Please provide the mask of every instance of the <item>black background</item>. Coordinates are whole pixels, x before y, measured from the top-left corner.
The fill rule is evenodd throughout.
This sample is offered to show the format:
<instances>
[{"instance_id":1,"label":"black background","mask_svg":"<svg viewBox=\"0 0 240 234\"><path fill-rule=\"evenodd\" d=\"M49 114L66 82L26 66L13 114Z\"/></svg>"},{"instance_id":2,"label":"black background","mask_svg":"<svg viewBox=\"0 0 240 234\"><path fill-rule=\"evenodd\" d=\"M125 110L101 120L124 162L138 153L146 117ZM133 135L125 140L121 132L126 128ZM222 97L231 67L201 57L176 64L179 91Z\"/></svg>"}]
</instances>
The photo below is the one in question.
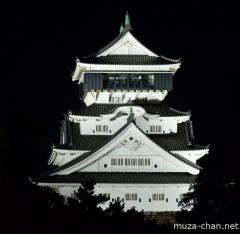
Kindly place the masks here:
<instances>
[{"instance_id":1,"label":"black background","mask_svg":"<svg viewBox=\"0 0 240 234\"><path fill-rule=\"evenodd\" d=\"M166 96L165 103L174 108L185 111L191 110L196 142L203 145L211 144L210 150L220 152L216 157L237 157L236 152L230 149L237 148L239 131L238 99L239 89L238 85L239 75L239 37L238 8L230 2L176 1L137 1L133 2L117 1L105 2L79 1L74 3L66 2L51 6L36 3L16 6L15 4L3 8L2 31L1 55L3 68L1 78L3 82L1 94L1 127L6 133L8 142L12 152L10 162L11 167L14 173L30 174L45 170L46 162L49 156L52 143L58 143L60 122L69 109L76 110L83 106L78 99L78 87L77 82L71 82L71 74L74 70L76 57L81 57L97 51L118 35L120 23L124 21L124 14L129 11L133 33L137 39L157 54L161 54L171 58L183 58L181 67L174 77L174 90Z\"/></svg>"}]
</instances>

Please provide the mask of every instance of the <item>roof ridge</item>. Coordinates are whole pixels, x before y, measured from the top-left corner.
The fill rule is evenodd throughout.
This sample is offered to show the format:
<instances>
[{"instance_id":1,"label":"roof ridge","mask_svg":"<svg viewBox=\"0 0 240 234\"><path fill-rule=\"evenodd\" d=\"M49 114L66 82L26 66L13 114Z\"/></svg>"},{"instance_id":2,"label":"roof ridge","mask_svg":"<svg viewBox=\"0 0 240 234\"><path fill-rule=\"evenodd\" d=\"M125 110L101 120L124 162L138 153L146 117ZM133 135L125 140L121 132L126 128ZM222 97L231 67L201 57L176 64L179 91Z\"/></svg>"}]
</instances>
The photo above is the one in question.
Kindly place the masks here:
<instances>
[{"instance_id":1,"label":"roof ridge","mask_svg":"<svg viewBox=\"0 0 240 234\"><path fill-rule=\"evenodd\" d=\"M159 57L163 58L164 59L168 60L172 62L181 62L181 58L175 59L169 58L165 56L161 55Z\"/></svg>"},{"instance_id":2,"label":"roof ridge","mask_svg":"<svg viewBox=\"0 0 240 234\"><path fill-rule=\"evenodd\" d=\"M186 115L191 115L191 111L190 110L186 111L181 111L174 108L170 107L169 106L165 104L169 109L178 113Z\"/></svg>"},{"instance_id":3,"label":"roof ridge","mask_svg":"<svg viewBox=\"0 0 240 234\"><path fill-rule=\"evenodd\" d=\"M194 147L195 146L205 149L209 149L210 148L210 144L205 145L201 145L196 143L194 143Z\"/></svg>"},{"instance_id":4,"label":"roof ridge","mask_svg":"<svg viewBox=\"0 0 240 234\"><path fill-rule=\"evenodd\" d=\"M186 158L176 153L173 153L169 152L169 153L180 160L193 167L200 170L203 169L200 165L199 167L196 163L194 163Z\"/></svg>"}]
</instances>

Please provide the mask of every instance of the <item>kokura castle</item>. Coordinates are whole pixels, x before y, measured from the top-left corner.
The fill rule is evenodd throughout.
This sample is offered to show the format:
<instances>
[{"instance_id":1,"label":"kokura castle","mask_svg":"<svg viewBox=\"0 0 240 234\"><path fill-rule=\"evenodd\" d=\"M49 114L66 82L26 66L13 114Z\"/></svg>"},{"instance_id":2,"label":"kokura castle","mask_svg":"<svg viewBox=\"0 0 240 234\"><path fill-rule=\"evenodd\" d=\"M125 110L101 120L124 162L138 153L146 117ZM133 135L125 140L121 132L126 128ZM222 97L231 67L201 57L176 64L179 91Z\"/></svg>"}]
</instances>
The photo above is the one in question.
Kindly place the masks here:
<instances>
[{"instance_id":1,"label":"kokura castle","mask_svg":"<svg viewBox=\"0 0 240 234\"><path fill-rule=\"evenodd\" d=\"M125 208L129 209L134 206L137 210L152 211L179 211L178 203L194 181L201 168L195 162L209 152L208 147L195 144L194 139L190 112L185 112L174 109L164 104L164 99L173 86L173 77L181 65L180 61L156 54L146 47L134 37L130 23L129 14L125 15L125 23L121 25L119 35L103 48L91 56L77 59L75 70L72 76L72 80L78 82L80 98L87 106L82 109L69 112L63 121L60 130L60 143L52 148L49 164L55 167L35 180L38 184L52 187L64 196L73 196L74 192L79 187L81 182L92 179L95 183L95 193L102 193L110 197L110 201L119 198L125 203ZM103 208L109 206L107 201Z\"/></svg>"}]
</instances>

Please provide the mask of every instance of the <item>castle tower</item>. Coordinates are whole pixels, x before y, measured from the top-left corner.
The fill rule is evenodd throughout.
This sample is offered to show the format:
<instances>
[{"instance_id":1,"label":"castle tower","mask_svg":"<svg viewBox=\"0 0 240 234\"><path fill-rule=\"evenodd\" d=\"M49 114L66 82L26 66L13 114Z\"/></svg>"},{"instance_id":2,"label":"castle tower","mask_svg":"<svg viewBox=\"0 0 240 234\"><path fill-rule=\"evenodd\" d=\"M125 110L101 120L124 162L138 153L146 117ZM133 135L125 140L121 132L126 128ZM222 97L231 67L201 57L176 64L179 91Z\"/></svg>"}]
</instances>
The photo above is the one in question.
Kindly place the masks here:
<instances>
[{"instance_id":1,"label":"castle tower","mask_svg":"<svg viewBox=\"0 0 240 234\"><path fill-rule=\"evenodd\" d=\"M209 152L209 148L195 144L190 117L190 112L184 112L168 107L163 101L168 92L172 90L173 76L180 66L180 60L171 59L161 55L157 55L142 44L133 36L129 15L126 14L125 23L121 25L119 35L112 41L96 53L88 57L77 59L76 67L71 80L78 82L80 98L87 105L83 109L69 112L62 123L60 144L52 149L49 164L56 167L37 180L40 184L53 187L66 196L71 196L79 186L81 181L92 179L96 182L95 193L109 194L111 201L118 197L124 201L126 210L134 206L137 210L152 211L179 211L178 202L184 193L186 193L201 169L195 162Z\"/></svg>"}]
</instances>

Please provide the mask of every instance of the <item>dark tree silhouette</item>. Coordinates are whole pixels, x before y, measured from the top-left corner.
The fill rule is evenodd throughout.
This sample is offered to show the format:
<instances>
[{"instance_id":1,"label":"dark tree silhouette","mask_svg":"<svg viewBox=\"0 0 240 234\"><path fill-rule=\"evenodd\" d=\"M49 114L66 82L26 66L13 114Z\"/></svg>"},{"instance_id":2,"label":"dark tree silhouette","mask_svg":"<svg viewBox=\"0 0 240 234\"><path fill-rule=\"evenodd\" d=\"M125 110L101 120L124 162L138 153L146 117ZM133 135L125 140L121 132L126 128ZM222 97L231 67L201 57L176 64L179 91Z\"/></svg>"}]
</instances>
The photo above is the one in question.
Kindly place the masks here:
<instances>
[{"instance_id":1,"label":"dark tree silhouette","mask_svg":"<svg viewBox=\"0 0 240 234\"><path fill-rule=\"evenodd\" d=\"M74 191L74 198L68 198L68 203L69 207L75 208L73 209L78 209L84 217L87 217L87 215L93 216L97 216L101 214L102 214L103 211L101 207L99 206L109 200L109 199L106 195L100 194L94 194L94 188L95 184L92 180L88 180L90 181L81 182L81 186L79 187L77 191Z\"/></svg>"},{"instance_id":2,"label":"dark tree silhouette","mask_svg":"<svg viewBox=\"0 0 240 234\"><path fill-rule=\"evenodd\" d=\"M230 223L237 222L240 217L239 211L240 205L239 196L240 198L240 178L238 166L238 160L235 156L237 155L237 149L231 144L224 147L213 149L213 151L203 162L205 169L199 174L195 183L191 188L190 192L185 195L183 199L179 204L184 211L180 212L179 219L196 223L210 222L211 223ZM186 211L192 207L191 211Z\"/></svg>"}]
</instances>

